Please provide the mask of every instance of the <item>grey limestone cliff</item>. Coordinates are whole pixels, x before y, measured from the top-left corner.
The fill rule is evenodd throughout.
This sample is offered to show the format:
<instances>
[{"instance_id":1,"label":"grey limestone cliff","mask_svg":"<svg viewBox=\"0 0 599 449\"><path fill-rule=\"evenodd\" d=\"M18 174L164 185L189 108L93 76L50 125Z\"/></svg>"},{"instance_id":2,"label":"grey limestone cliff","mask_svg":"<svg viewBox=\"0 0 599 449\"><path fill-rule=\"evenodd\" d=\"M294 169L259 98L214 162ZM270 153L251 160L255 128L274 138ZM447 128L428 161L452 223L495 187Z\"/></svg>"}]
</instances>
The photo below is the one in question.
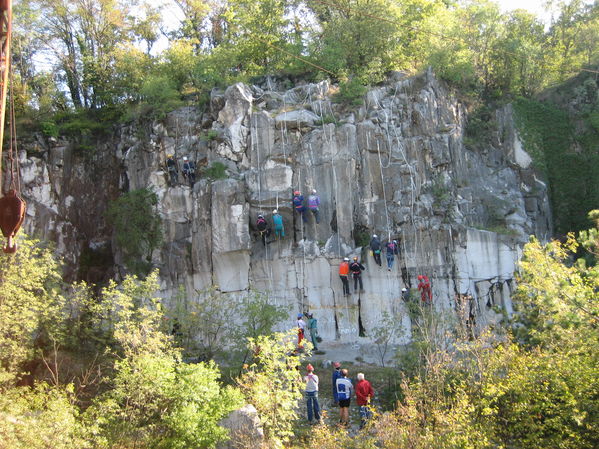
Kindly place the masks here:
<instances>
[{"instance_id":1,"label":"grey limestone cliff","mask_svg":"<svg viewBox=\"0 0 599 449\"><path fill-rule=\"evenodd\" d=\"M325 81L283 90L272 77L257 85L237 84L211 94L210 105L202 112L190 106L173 112L143 133L137 125L124 126L86 157L77 154L69 142L38 139L20 153L25 195L29 205L25 231L56 241L58 250L67 261L75 278L82 251L92 255L103 248L114 256L113 271L87 274L92 281L121 275L124 271L103 216L107 203L124 190L151 187L159 197L158 211L163 223L164 243L153 255L153 262L160 271L162 294L167 298L183 287L191 299L207 286L216 285L225 294L240 298L252 289L269 292L272 301L289 307L291 313L310 310L319 318L320 332L325 339L355 342L370 338L384 311L395 313L409 331L410 322L400 295L402 287L415 288L417 275L424 274L431 278L435 308L450 313L456 309L456 295L473 295L472 309L480 323L498 319L503 311L510 313L514 273L521 248L531 233L547 239L551 231L546 186L535 173L515 131L510 106L496 111L497 129L488 143L471 149L463 143L468 118L464 105L430 72L414 77L395 74L384 84L368 91L361 107L347 107L332 100L336 88ZM163 163L168 152L180 162L185 155L203 167L218 162L226 165L226 179L212 180L200 175L193 189L184 183L169 187ZM358 255L367 268L363 276L366 291L343 297L338 272L340 259ZM373 233L400 241L400 255L391 272L376 265L364 245ZM270 221L276 207L285 221L285 238L263 246L253 225L259 212ZM300 190L306 197L313 188L321 198L319 225L311 215L304 225L291 206L293 191Z\"/></svg>"}]
</instances>

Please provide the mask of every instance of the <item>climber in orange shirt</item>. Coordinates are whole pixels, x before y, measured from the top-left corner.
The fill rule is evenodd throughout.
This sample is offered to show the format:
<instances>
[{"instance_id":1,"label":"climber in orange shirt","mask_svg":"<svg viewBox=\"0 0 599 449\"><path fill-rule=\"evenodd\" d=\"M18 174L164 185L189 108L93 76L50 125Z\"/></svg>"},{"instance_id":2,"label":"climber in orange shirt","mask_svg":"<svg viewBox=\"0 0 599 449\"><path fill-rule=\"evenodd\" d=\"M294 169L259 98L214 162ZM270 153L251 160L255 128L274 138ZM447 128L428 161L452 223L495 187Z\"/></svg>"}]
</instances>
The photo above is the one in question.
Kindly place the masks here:
<instances>
[{"instance_id":1,"label":"climber in orange shirt","mask_svg":"<svg viewBox=\"0 0 599 449\"><path fill-rule=\"evenodd\" d=\"M340 264L339 269L339 275L343 285L343 292L344 296L349 296L350 293L349 288L349 282L348 278L349 276L349 260L348 258L344 258L342 263Z\"/></svg>"}]
</instances>

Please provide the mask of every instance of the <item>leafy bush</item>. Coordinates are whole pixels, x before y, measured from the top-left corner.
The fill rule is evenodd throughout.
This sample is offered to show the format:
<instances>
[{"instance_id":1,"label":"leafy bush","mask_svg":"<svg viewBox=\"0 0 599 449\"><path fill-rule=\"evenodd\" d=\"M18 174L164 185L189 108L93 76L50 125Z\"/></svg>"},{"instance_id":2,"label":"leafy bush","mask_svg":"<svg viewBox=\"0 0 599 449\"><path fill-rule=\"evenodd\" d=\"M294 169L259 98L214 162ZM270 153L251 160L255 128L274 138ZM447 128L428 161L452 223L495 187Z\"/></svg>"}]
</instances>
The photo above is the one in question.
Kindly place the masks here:
<instances>
[{"instance_id":1,"label":"leafy bush","mask_svg":"<svg viewBox=\"0 0 599 449\"><path fill-rule=\"evenodd\" d=\"M348 105L355 106L360 106L363 101L363 97L367 91L367 86L362 85L361 81L357 78L353 78L348 81L340 83L339 86L339 92L334 96L334 100L341 103Z\"/></svg>"},{"instance_id":2,"label":"leafy bush","mask_svg":"<svg viewBox=\"0 0 599 449\"><path fill-rule=\"evenodd\" d=\"M0 447L14 449L33 449L47 447L58 449L71 449L77 447L86 447L83 437L83 427L79 419L79 411L73 404L73 396L72 385L66 388L52 387L44 383L40 383L35 388L23 387L3 390L0 395Z\"/></svg>"},{"instance_id":3,"label":"leafy bush","mask_svg":"<svg viewBox=\"0 0 599 449\"><path fill-rule=\"evenodd\" d=\"M155 209L158 199L155 193L149 189L137 189L124 194L109 205L106 215L109 223L113 226L117 245L123 250L125 263L134 273L148 273L151 267L151 257L153 250L159 246L162 241L161 221Z\"/></svg>"},{"instance_id":4,"label":"leafy bush","mask_svg":"<svg viewBox=\"0 0 599 449\"><path fill-rule=\"evenodd\" d=\"M44 247L40 242L22 237L18 241L19 249L15 255L0 254L0 332L0 387L10 384L23 375L25 362L32 360L35 352L48 346L51 340L60 340L60 327L65 299L56 288L61 283L59 266L50 249Z\"/></svg>"},{"instance_id":5,"label":"leafy bush","mask_svg":"<svg viewBox=\"0 0 599 449\"><path fill-rule=\"evenodd\" d=\"M47 137L53 137L55 138L59 136L59 129L55 122L49 121L45 121L40 124L41 131L44 136Z\"/></svg>"},{"instance_id":6,"label":"leafy bush","mask_svg":"<svg viewBox=\"0 0 599 449\"><path fill-rule=\"evenodd\" d=\"M220 162L216 161L211 164L211 166L206 168L202 171L202 175L207 178L211 181L222 179L227 179L226 169L226 165Z\"/></svg>"},{"instance_id":7,"label":"leafy bush","mask_svg":"<svg viewBox=\"0 0 599 449\"><path fill-rule=\"evenodd\" d=\"M113 282L102 291L103 302L111 306L106 309L110 312L109 325L113 330L116 347L114 367L115 375L109 380L110 388L95 400L93 405L86 411L86 419L97 437L97 443L110 447L128 447L132 445L172 448L198 448L211 447L226 438L226 432L217 422L242 403L240 394L231 387L222 387L218 381L220 374L214 363L190 365L182 363L179 350L174 348L169 337L161 331L162 309L160 299L155 296L158 286L158 278L155 272L142 282L134 277L127 277L120 286Z\"/></svg>"},{"instance_id":8,"label":"leafy bush","mask_svg":"<svg viewBox=\"0 0 599 449\"><path fill-rule=\"evenodd\" d=\"M238 380L238 384L247 401L257 409L265 434L265 438L275 447L280 447L292 438L294 422L299 418L297 404L303 395L303 390L301 380L296 369L307 354L296 351L296 343L297 335L295 330L285 333L279 333L269 336L264 336L248 339L249 347L254 356L253 361L245 367L245 370Z\"/></svg>"},{"instance_id":9,"label":"leafy bush","mask_svg":"<svg viewBox=\"0 0 599 449\"><path fill-rule=\"evenodd\" d=\"M332 123L336 123L336 120L334 116L329 114L329 115L324 116L321 120L318 120L313 123L316 125L322 125Z\"/></svg>"},{"instance_id":10,"label":"leafy bush","mask_svg":"<svg viewBox=\"0 0 599 449\"><path fill-rule=\"evenodd\" d=\"M174 83L170 79L165 76L149 76L144 82L140 91L143 102L151 108L151 115L157 119L163 119L167 113L172 111L183 105L179 91L175 87Z\"/></svg>"}]
</instances>

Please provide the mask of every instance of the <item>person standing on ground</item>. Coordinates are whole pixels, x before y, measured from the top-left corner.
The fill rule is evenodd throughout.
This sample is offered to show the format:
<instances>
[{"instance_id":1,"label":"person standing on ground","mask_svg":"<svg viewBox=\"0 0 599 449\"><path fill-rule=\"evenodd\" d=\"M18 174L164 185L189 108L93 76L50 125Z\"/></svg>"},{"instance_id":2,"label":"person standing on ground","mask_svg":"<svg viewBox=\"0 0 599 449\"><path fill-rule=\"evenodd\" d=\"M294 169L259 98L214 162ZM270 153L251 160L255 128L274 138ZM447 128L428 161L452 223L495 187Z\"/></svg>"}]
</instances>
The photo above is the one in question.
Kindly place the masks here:
<instances>
[{"instance_id":1,"label":"person standing on ground","mask_svg":"<svg viewBox=\"0 0 599 449\"><path fill-rule=\"evenodd\" d=\"M349 282L348 278L349 274L349 260L348 258L344 258L339 267L339 275L343 285L343 294L344 296L348 296L350 295L349 286Z\"/></svg>"},{"instance_id":2,"label":"person standing on ground","mask_svg":"<svg viewBox=\"0 0 599 449\"><path fill-rule=\"evenodd\" d=\"M294 192L293 203L294 209L299 213L304 223L307 222L306 214L305 213L304 198L300 191L296 191Z\"/></svg>"},{"instance_id":3,"label":"person standing on ground","mask_svg":"<svg viewBox=\"0 0 599 449\"><path fill-rule=\"evenodd\" d=\"M335 405L338 405L338 397L337 393L336 384L337 379L341 378L341 364L338 362L334 362L333 365L334 369L332 375L332 386L333 398Z\"/></svg>"},{"instance_id":4,"label":"person standing on ground","mask_svg":"<svg viewBox=\"0 0 599 449\"><path fill-rule=\"evenodd\" d=\"M305 334L305 330L306 324L302 317L304 316L301 313L297 315L298 340L298 348L303 348L302 341L304 338Z\"/></svg>"},{"instance_id":5,"label":"person standing on ground","mask_svg":"<svg viewBox=\"0 0 599 449\"><path fill-rule=\"evenodd\" d=\"M358 260L357 256L353 258L353 262L349 266L350 271L352 274L354 282L354 292L358 291L358 284L359 282L360 291L363 291L363 284L361 276L361 272L365 270L365 268Z\"/></svg>"},{"instance_id":6,"label":"person standing on ground","mask_svg":"<svg viewBox=\"0 0 599 449\"><path fill-rule=\"evenodd\" d=\"M339 401L340 413L340 424L344 426L349 426L349 408L351 400L351 396L353 391L353 386L351 382L348 378L348 369L341 369L341 377L336 380L336 385L337 397Z\"/></svg>"},{"instance_id":7,"label":"person standing on ground","mask_svg":"<svg viewBox=\"0 0 599 449\"><path fill-rule=\"evenodd\" d=\"M318 399L319 381L318 376L314 373L314 369L312 365L308 363L307 368L307 375L303 378L306 385L305 392L307 404L307 415L308 421L311 425L314 417L316 422L320 422L320 409Z\"/></svg>"},{"instance_id":8,"label":"person standing on ground","mask_svg":"<svg viewBox=\"0 0 599 449\"><path fill-rule=\"evenodd\" d=\"M370 242L370 248L375 261L379 266L382 266L381 257L381 243L377 235L375 234L374 233Z\"/></svg>"},{"instance_id":9,"label":"person standing on ground","mask_svg":"<svg viewBox=\"0 0 599 449\"><path fill-rule=\"evenodd\" d=\"M359 411L361 419L360 428L361 429L365 426L367 422L372 416L371 407L370 405L374 395L374 391L370 382L366 380L363 373L357 373L357 379L358 381L355 388L356 400L359 407Z\"/></svg>"},{"instance_id":10,"label":"person standing on ground","mask_svg":"<svg viewBox=\"0 0 599 449\"><path fill-rule=\"evenodd\" d=\"M309 195L308 200L308 209L311 211L315 218L316 223L318 224L319 222L319 213L320 199L318 195L316 190L312 190L311 195Z\"/></svg>"},{"instance_id":11,"label":"person standing on ground","mask_svg":"<svg viewBox=\"0 0 599 449\"><path fill-rule=\"evenodd\" d=\"M273 222L274 226L275 236L276 239L283 238L285 237L283 219L281 215L279 214L277 209L273 210Z\"/></svg>"},{"instance_id":12,"label":"person standing on ground","mask_svg":"<svg viewBox=\"0 0 599 449\"><path fill-rule=\"evenodd\" d=\"M396 240L392 240L386 244L386 254L388 269L388 271L391 271L393 267L394 260L394 256L399 254L398 248L398 244Z\"/></svg>"},{"instance_id":13,"label":"person standing on ground","mask_svg":"<svg viewBox=\"0 0 599 449\"><path fill-rule=\"evenodd\" d=\"M317 319L314 318L312 313L310 313L306 316L308 316L308 327L310 334L312 344L315 351L318 350L318 338Z\"/></svg>"}]
</instances>

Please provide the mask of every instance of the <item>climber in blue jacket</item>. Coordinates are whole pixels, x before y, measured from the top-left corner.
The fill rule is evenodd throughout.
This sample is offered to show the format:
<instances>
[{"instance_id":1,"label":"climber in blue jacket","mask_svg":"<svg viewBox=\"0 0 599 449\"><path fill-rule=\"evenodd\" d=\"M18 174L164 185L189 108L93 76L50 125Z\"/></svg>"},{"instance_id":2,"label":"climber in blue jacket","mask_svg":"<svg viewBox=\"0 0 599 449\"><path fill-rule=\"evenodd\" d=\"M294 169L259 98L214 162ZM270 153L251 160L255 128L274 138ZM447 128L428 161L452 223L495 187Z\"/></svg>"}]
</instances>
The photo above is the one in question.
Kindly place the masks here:
<instances>
[{"instance_id":1,"label":"climber in blue jacket","mask_svg":"<svg viewBox=\"0 0 599 449\"><path fill-rule=\"evenodd\" d=\"M293 203L294 209L301 215L302 219L303 222L307 222L307 220L305 212L306 209L304 205L304 198L300 191L296 191L294 192Z\"/></svg>"}]
</instances>

